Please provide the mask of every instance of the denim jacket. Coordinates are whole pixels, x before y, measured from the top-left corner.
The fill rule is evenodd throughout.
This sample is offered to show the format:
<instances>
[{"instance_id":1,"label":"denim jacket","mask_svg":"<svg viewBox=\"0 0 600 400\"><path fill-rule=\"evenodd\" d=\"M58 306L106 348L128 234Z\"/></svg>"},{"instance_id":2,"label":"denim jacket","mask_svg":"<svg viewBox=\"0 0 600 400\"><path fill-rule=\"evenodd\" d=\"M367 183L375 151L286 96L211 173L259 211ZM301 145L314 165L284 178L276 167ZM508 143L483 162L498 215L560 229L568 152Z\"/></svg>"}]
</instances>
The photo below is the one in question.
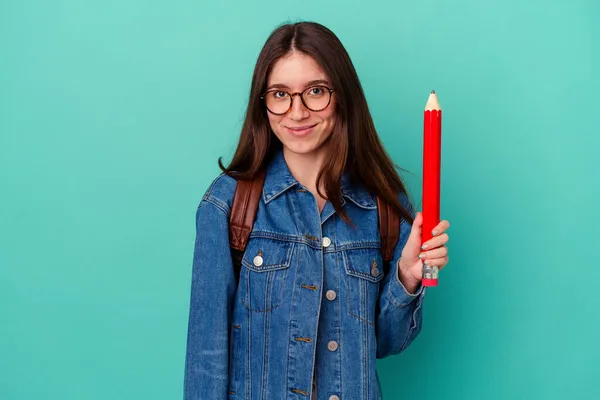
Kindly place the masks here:
<instances>
[{"instance_id":1,"label":"denim jacket","mask_svg":"<svg viewBox=\"0 0 600 400\"><path fill-rule=\"evenodd\" d=\"M421 331L424 286L413 295L408 293L398 278L398 260L412 228L405 220L401 223L400 237L388 269L383 269L376 199L365 188L349 181L346 174L342 181L343 208L356 228L342 220L328 201L319 213L315 197L292 176L281 151L269 163L254 226L243 257L239 281L235 277L229 246L228 222L236 181L223 173L214 180L201 200L196 213L196 236L193 260L188 332L185 364L184 395L186 400L255 399L320 399L337 400L382 399L375 359L401 353ZM400 200L415 214L405 195L399 195Z\"/></svg>"}]
</instances>

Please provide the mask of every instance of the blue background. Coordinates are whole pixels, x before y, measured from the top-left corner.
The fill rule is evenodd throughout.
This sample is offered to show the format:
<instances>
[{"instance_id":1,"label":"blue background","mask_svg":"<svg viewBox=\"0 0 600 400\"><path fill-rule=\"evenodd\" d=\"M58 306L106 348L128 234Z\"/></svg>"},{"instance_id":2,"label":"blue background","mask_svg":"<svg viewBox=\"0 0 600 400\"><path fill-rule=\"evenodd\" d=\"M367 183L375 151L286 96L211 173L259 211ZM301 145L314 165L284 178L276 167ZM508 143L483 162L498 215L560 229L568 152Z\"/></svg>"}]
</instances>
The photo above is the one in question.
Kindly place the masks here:
<instances>
[{"instance_id":1,"label":"blue background","mask_svg":"<svg viewBox=\"0 0 600 400\"><path fill-rule=\"evenodd\" d=\"M61 0L3 0L0 11L0 398L10 400L39 399L181 399L196 205L218 172L217 157L231 158L242 123L253 65L269 31L284 21L315 20L329 26L347 47L362 81L379 134L396 163L406 169L404 177L414 197L420 199L423 109L430 91L435 88L443 108L442 217L450 221L450 263L425 301L425 328L405 353L379 362L386 399L600 399L600 304L597 247L599 179L598 150L600 144L597 101L600 63L600 2L589 0L538 1L496 0L241 2L217 1Z\"/></svg>"}]
</instances>

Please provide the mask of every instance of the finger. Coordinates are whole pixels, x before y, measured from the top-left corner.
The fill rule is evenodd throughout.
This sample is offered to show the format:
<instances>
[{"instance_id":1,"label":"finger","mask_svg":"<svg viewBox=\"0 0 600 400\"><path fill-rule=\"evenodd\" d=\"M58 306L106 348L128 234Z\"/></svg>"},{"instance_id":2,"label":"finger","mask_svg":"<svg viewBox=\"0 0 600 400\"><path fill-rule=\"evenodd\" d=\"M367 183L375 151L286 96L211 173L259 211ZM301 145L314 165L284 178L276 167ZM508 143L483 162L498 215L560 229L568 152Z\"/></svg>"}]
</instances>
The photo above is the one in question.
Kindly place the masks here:
<instances>
[{"instance_id":1,"label":"finger","mask_svg":"<svg viewBox=\"0 0 600 400\"><path fill-rule=\"evenodd\" d=\"M412 225L411 232L411 236L418 233L419 235L421 230L423 222L423 217L421 212L416 212L416 214Z\"/></svg>"},{"instance_id":2,"label":"finger","mask_svg":"<svg viewBox=\"0 0 600 400\"><path fill-rule=\"evenodd\" d=\"M418 255L420 251L421 241L421 231L423 220L422 213L417 212L414 219L409 236L402 251L402 257L406 260L408 260L412 263L418 260Z\"/></svg>"},{"instance_id":3,"label":"finger","mask_svg":"<svg viewBox=\"0 0 600 400\"><path fill-rule=\"evenodd\" d=\"M419 254L419 258L423 260L424 259L430 259L441 258L447 256L448 252L448 250L446 247L442 246L443 247L439 247L432 250L422 252Z\"/></svg>"},{"instance_id":4,"label":"finger","mask_svg":"<svg viewBox=\"0 0 600 400\"><path fill-rule=\"evenodd\" d=\"M423 250L427 249L430 250L441 246L446 244L449 240L449 237L447 233L445 233L438 236L436 236L429 240L424 243L423 244L422 248Z\"/></svg>"},{"instance_id":5,"label":"finger","mask_svg":"<svg viewBox=\"0 0 600 400\"><path fill-rule=\"evenodd\" d=\"M442 220L432 231L432 235L436 236L441 234L450 228L450 223L446 220Z\"/></svg>"},{"instance_id":6,"label":"finger","mask_svg":"<svg viewBox=\"0 0 600 400\"><path fill-rule=\"evenodd\" d=\"M409 237L405 246L404 251L404 256L416 259L418 255L420 250L421 240L421 229L423 221L422 214L423 213L417 212L414 219Z\"/></svg>"},{"instance_id":7,"label":"finger","mask_svg":"<svg viewBox=\"0 0 600 400\"><path fill-rule=\"evenodd\" d=\"M431 266L436 266L440 270L442 269L448 264L449 258L448 256L439 258L432 259L428 259L423 261L426 265Z\"/></svg>"}]
</instances>

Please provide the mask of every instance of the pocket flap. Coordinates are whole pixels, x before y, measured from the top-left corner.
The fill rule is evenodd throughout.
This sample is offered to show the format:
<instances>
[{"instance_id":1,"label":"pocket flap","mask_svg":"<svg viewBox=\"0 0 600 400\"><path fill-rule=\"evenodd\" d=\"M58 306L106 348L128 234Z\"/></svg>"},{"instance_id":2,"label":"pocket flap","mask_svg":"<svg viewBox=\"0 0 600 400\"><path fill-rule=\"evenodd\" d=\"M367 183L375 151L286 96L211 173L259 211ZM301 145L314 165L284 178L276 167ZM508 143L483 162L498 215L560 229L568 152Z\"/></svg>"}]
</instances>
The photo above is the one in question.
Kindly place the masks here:
<instances>
[{"instance_id":1,"label":"pocket flap","mask_svg":"<svg viewBox=\"0 0 600 400\"><path fill-rule=\"evenodd\" d=\"M242 260L242 264L246 267L256 272L264 272L287 268L290 264L292 253L294 243L259 237L253 237L248 242Z\"/></svg>"},{"instance_id":2,"label":"pocket flap","mask_svg":"<svg viewBox=\"0 0 600 400\"><path fill-rule=\"evenodd\" d=\"M356 249L343 251L344 263L347 274L353 276L375 282L380 281L384 276L382 257L380 249L368 248L363 249Z\"/></svg>"}]
</instances>

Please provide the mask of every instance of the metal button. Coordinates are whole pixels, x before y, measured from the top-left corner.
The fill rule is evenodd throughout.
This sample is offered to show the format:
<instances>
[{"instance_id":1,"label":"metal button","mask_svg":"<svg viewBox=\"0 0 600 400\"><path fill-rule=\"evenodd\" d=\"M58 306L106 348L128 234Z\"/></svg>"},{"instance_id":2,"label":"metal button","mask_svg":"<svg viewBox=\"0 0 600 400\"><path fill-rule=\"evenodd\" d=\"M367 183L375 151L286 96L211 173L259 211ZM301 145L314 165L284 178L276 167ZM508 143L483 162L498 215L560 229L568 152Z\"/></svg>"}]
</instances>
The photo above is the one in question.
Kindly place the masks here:
<instances>
[{"instance_id":1,"label":"metal button","mask_svg":"<svg viewBox=\"0 0 600 400\"><path fill-rule=\"evenodd\" d=\"M326 237L325 236L322 240L322 243L323 247L327 247L331 245L331 241L330 238Z\"/></svg>"},{"instance_id":2,"label":"metal button","mask_svg":"<svg viewBox=\"0 0 600 400\"><path fill-rule=\"evenodd\" d=\"M338 347L338 343L335 341L332 341L328 342L328 349L331 351L336 351Z\"/></svg>"},{"instance_id":3,"label":"metal button","mask_svg":"<svg viewBox=\"0 0 600 400\"><path fill-rule=\"evenodd\" d=\"M329 300L334 300L336 297L336 292L333 290L328 290L326 293L326 298Z\"/></svg>"},{"instance_id":4,"label":"metal button","mask_svg":"<svg viewBox=\"0 0 600 400\"><path fill-rule=\"evenodd\" d=\"M340 400L340 398L336 395L331 395L329 398L329 400Z\"/></svg>"},{"instance_id":5,"label":"metal button","mask_svg":"<svg viewBox=\"0 0 600 400\"><path fill-rule=\"evenodd\" d=\"M379 270L374 264L371 269L371 274L373 277L377 277L379 274Z\"/></svg>"},{"instance_id":6,"label":"metal button","mask_svg":"<svg viewBox=\"0 0 600 400\"><path fill-rule=\"evenodd\" d=\"M255 266L260 267L263 263L263 258L260 256L256 256L255 258L254 256L253 262Z\"/></svg>"}]
</instances>

